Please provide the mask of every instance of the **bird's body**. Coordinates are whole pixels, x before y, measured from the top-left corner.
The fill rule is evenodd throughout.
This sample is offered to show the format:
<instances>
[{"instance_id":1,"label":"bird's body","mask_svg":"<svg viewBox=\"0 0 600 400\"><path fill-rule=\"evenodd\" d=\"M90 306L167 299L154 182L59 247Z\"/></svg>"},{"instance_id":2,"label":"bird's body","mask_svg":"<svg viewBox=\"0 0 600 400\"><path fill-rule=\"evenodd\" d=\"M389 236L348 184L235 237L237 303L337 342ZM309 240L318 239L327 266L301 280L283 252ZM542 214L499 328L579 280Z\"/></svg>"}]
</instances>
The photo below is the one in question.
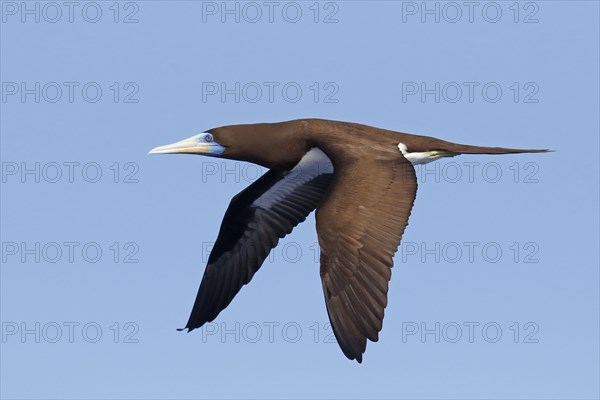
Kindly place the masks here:
<instances>
[{"instance_id":1,"label":"bird's body","mask_svg":"<svg viewBox=\"0 0 600 400\"><path fill-rule=\"evenodd\" d=\"M154 149L150 153L183 153L202 154L251 162L269 168L268 172L233 198L225 215L186 328L192 330L215 319L260 267L272 248L311 212L316 209L317 230L321 252L321 276L329 318L340 347L347 357L361 362L367 339L377 342L382 325L393 258L405 229L416 194L417 182L413 166L461 154L504 154L548 151L461 145L426 136L413 135L352 123L324 120L306 119L270 124L237 125L215 128L186 140Z\"/></svg>"}]
</instances>

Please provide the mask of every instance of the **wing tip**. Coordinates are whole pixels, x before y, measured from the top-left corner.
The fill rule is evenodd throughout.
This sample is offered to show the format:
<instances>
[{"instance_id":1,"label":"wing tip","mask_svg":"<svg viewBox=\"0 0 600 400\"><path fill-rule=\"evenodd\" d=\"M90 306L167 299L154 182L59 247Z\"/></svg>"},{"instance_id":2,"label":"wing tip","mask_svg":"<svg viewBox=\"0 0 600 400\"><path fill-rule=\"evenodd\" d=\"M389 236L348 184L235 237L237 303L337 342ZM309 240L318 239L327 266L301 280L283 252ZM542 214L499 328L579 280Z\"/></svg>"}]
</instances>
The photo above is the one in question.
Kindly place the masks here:
<instances>
[{"instance_id":1,"label":"wing tip","mask_svg":"<svg viewBox=\"0 0 600 400\"><path fill-rule=\"evenodd\" d=\"M338 341L340 348L345 356L350 360L355 360L358 364L362 364L364 352L366 351L366 346L362 351L362 353L360 350L356 351L350 350L340 345L340 342Z\"/></svg>"},{"instance_id":2,"label":"wing tip","mask_svg":"<svg viewBox=\"0 0 600 400\"><path fill-rule=\"evenodd\" d=\"M358 353L348 352L343 348L341 348L342 351L348 360L355 361L359 364L362 364L363 358L363 354L365 353Z\"/></svg>"}]
</instances>

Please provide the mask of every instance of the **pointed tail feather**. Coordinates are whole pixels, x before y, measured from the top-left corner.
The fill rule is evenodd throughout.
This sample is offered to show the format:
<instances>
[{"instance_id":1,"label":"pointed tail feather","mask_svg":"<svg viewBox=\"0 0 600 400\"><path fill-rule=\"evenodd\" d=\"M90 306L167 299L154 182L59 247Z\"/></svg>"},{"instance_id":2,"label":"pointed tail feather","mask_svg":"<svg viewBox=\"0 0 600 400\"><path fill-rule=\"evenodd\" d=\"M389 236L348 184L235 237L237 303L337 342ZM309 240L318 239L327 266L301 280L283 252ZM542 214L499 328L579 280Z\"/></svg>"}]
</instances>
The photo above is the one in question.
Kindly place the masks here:
<instances>
[{"instance_id":1,"label":"pointed tail feather","mask_svg":"<svg viewBox=\"0 0 600 400\"><path fill-rule=\"evenodd\" d=\"M466 145L452 143L448 143L448 146L444 146L444 150L454 153L461 154L506 154L529 153L540 153L551 152L555 150L543 149L515 149L511 148L491 147L486 147Z\"/></svg>"}]
</instances>

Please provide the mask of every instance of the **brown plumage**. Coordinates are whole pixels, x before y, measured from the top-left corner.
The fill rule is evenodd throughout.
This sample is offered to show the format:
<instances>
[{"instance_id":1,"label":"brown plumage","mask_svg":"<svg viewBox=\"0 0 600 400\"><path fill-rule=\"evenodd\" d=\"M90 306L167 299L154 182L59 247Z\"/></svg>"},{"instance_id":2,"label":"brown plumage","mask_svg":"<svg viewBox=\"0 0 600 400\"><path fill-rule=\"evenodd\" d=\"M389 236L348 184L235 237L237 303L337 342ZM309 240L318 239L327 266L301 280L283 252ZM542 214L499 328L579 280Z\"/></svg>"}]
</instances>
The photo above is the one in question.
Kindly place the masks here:
<instances>
[{"instance_id":1,"label":"brown plumage","mask_svg":"<svg viewBox=\"0 0 600 400\"><path fill-rule=\"evenodd\" d=\"M515 149L461 145L426 136L413 135L351 123L310 119L268 124L237 125L216 128L181 142L156 148L150 153L196 153L252 162L270 168L267 173L233 198L225 215L216 243L210 256L190 318L186 326L190 331L215 319L260 267L272 249L315 209L318 238L321 249L321 276L327 310L338 343L347 357L361 362L367 340L376 341L382 326L393 259L407 224L417 190L417 183L413 164L464 154L500 154L545 152L549 150Z\"/></svg>"}]
</instances>

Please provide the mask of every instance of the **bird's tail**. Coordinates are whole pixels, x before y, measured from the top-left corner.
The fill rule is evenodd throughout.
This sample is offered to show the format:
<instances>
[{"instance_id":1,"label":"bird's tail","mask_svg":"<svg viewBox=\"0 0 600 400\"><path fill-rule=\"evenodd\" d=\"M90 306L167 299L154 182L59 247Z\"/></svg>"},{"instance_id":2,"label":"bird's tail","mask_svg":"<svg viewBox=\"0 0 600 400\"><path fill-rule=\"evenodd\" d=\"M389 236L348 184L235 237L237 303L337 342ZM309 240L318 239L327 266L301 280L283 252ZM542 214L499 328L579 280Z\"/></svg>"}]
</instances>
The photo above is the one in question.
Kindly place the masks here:
<instances>
[{"instance_id":1,"label":"bird's tail","mask_svg":"<svg viewBox=\"0 0 600 400\"><path fill-rule=\"evenodd\" d=\"M544 149L515 149L511 148L491 147L487 147L475 146L452 143L448 143L448 145L444 146L444 150L450 153L461 154L506 154L529 153L540 153L551 152L554 150Z\"/></svg>"}]
</instances>

